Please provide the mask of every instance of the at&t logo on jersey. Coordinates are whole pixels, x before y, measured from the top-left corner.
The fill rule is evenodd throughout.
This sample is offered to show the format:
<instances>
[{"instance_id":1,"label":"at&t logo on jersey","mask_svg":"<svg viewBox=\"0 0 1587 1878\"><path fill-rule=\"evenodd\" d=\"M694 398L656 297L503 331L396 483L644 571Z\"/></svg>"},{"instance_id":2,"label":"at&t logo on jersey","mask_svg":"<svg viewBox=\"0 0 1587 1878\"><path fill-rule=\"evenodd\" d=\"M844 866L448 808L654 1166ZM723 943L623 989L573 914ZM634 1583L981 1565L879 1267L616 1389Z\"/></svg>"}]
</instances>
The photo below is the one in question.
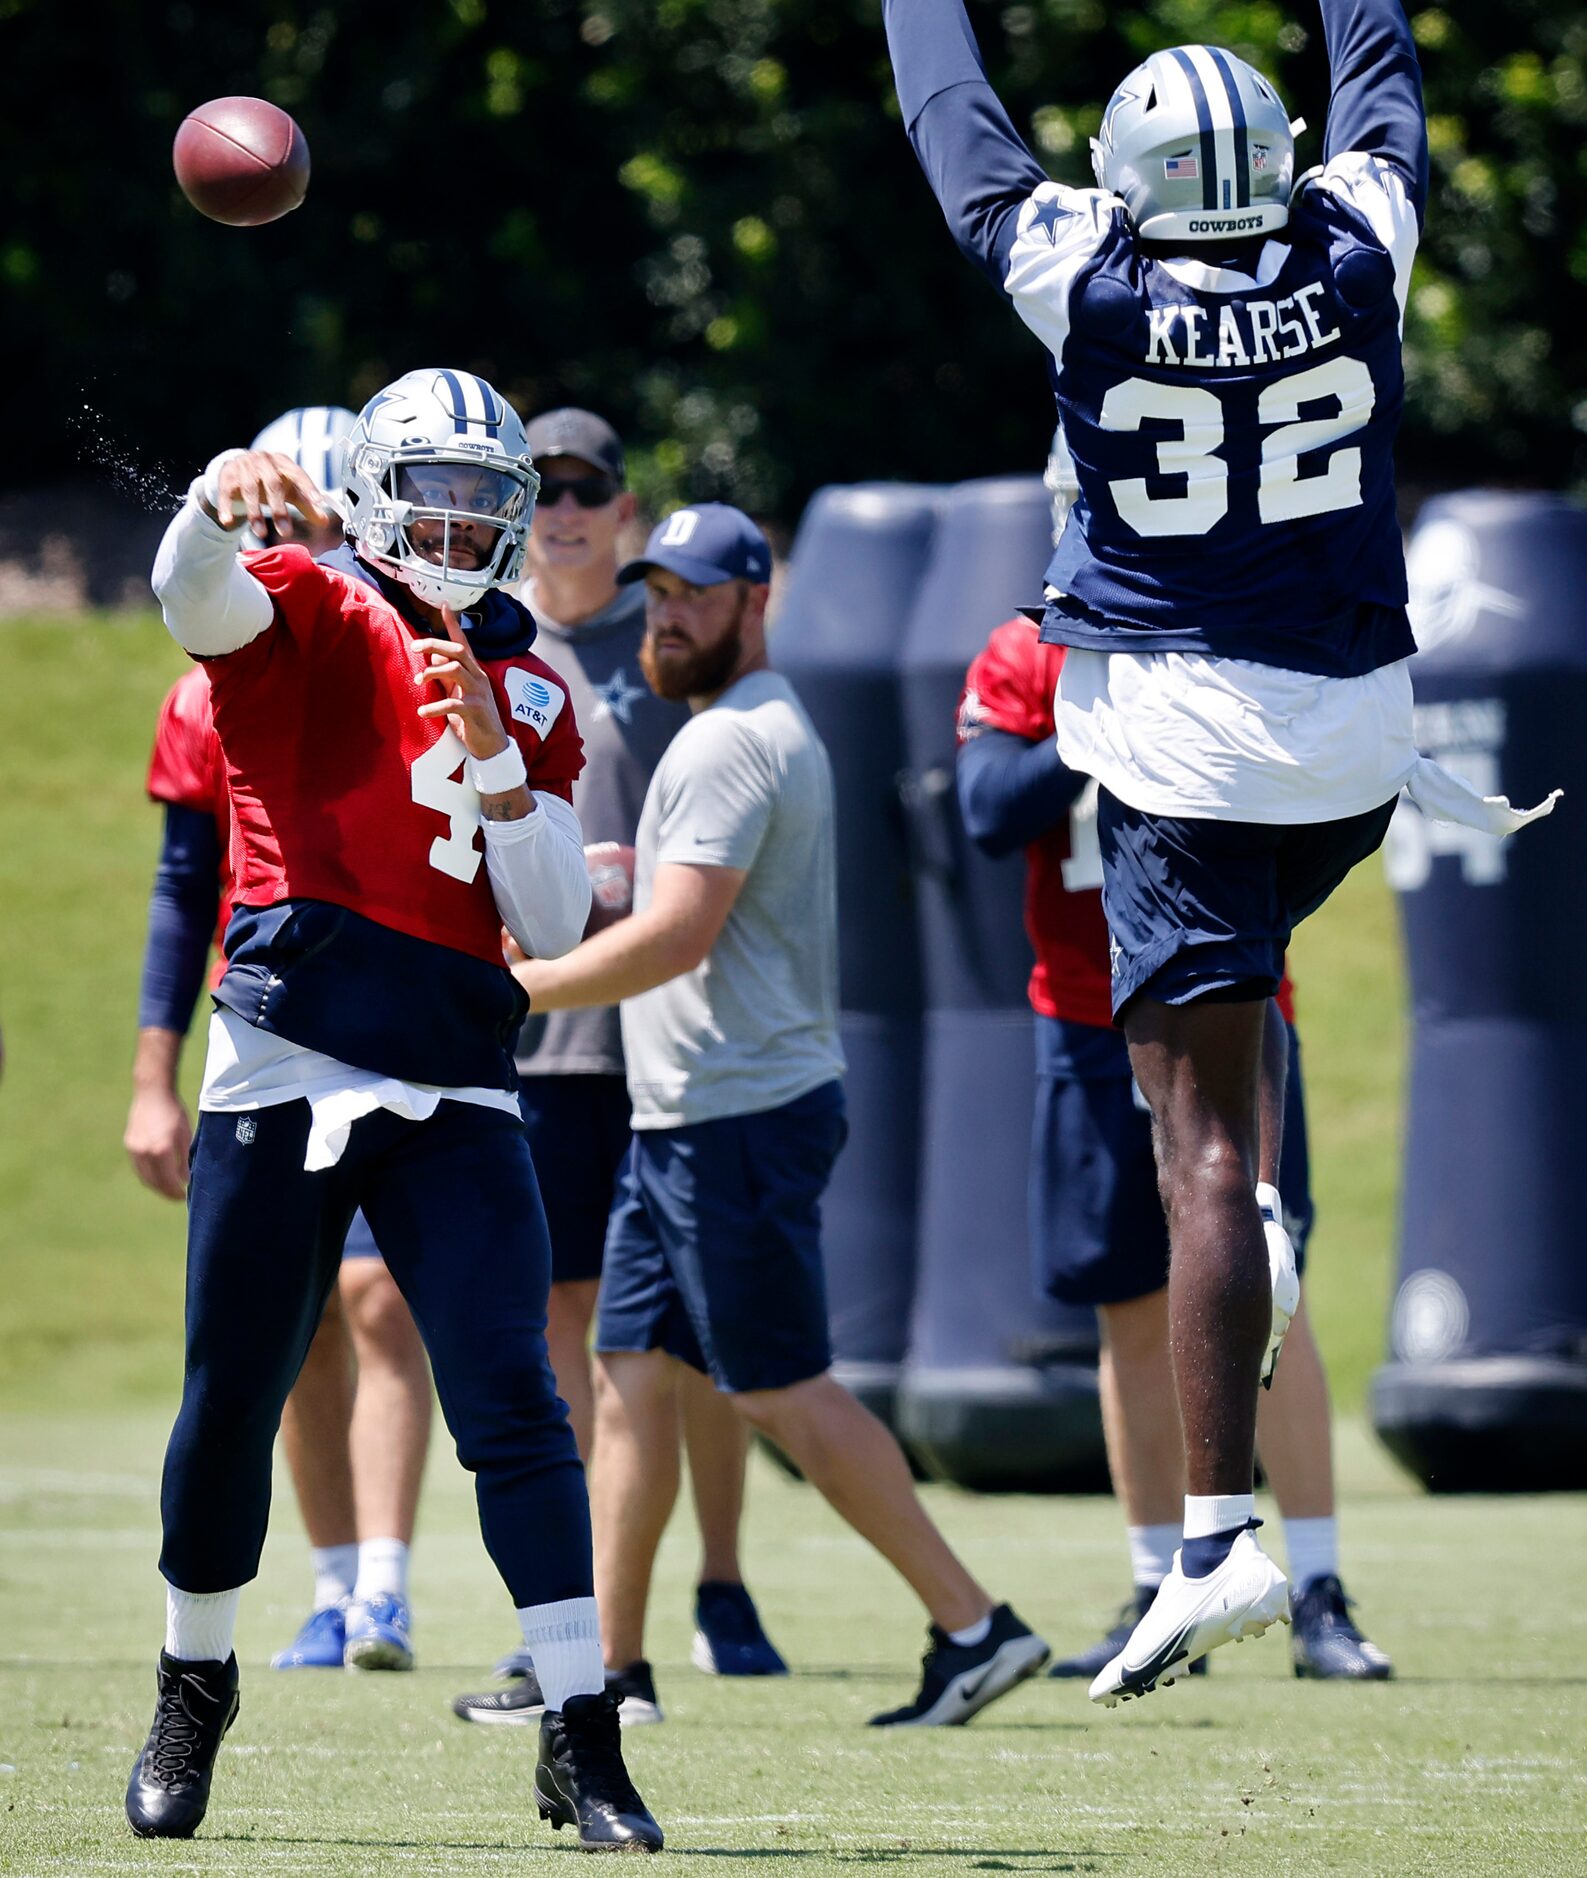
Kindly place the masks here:
<instances>
[{"instance_id":1,"label":"at&t logo on jersey","mask_svg":"<svg viewBox=\"0 0 1587 1878\"><path fill-rule=\"evenodd\" d=\"M510 667L504 680L514 720L530 725L542 739L546 737L561 711L565 698L563 690L539 675L519 667Z\"/></svg>"}]
</instances>

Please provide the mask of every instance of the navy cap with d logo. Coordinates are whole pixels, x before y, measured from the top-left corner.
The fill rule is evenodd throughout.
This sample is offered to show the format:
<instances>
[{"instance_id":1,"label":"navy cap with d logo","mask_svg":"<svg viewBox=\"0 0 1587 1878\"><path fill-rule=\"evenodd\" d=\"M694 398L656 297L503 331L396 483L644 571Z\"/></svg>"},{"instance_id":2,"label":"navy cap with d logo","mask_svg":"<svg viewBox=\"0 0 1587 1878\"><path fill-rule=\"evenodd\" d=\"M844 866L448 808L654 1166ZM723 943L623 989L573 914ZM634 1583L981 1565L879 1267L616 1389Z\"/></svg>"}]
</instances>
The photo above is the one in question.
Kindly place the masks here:
<instances>
[{"instance_id":1,"label":"navy cap with d logo","mask_svg":"<svg viewBox=\"0 0 1587 1878\"><path fill-rule=\"evenodd\" d=\"M652 530L642 556L626 564L616 576L620 585L640 580L653 568L664 569L699 587L740 578L758 584L770 581L772 556L766 537L746 513L721 503L704 503L675 511Z\"/></svg>"}]
</instances>

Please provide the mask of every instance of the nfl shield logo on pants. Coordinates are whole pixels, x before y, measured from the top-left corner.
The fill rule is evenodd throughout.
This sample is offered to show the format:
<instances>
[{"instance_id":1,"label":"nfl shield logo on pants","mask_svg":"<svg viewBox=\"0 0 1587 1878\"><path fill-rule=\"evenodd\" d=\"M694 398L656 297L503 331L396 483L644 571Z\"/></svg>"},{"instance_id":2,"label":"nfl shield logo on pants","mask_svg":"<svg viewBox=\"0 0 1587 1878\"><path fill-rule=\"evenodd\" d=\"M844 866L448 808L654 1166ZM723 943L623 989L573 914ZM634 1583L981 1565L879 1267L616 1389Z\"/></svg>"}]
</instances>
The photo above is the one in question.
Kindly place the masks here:
<instances>
[{"instance_id":1,"label":"nfl shield logo on pants","mask_svg":"<svg viewBox=\"0 0 1587 1878\"><path fill-rule=\"evenodd\" d=\"M253 1143L256 1137L257 1129L256 1119L251 1115L243 1115L236 1123L235 1137L238 1143L245 1146Z\"/></svg>"}]
</instances>

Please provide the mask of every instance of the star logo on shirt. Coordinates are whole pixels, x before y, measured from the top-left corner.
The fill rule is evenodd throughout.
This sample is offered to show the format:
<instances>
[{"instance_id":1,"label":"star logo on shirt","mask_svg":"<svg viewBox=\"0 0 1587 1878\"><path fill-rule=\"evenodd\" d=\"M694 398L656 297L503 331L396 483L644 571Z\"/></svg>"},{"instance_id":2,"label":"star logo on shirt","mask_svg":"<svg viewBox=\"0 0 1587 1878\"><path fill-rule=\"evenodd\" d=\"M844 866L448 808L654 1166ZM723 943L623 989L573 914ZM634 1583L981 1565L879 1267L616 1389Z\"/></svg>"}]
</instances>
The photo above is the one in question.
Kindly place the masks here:
<instances>
[{"instance_id":1,"label":"star logo on shirt","mask_svg":"<svg viewBox=\"0 0 1587 1878\"><path fill-rule=\"evenodd\" d=\"M1027 229L1027 234L1032 234L1039 228L1047 234L1050 242L1055 246L1057 226L1066 213L1055 198L1038 203Z\"/></svg>"},{"instance_id":2,"label":"star logo on shirt","mask_svg":"<svg viewBox=\"0 0 1587 1878\"><path fill-rule=\"evenodd\" d=\"M597 720L609 716L626 725L631 723L634 701L646 695L648 686L628 684L624 668L618 667L605 683L593 687L597 703L594 715Z\"/></svg>"}]
</instances>

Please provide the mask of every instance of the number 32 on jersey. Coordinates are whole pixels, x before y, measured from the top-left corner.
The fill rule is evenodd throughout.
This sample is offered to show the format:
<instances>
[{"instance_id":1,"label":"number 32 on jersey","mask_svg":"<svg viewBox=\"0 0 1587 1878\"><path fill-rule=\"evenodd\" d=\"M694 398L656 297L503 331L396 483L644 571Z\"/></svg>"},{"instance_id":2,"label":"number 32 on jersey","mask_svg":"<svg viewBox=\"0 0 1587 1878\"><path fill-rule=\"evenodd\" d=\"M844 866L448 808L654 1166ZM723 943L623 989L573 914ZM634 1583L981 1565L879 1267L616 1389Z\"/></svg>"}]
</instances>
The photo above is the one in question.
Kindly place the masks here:
<instances>
[{"instance_id":1,"label":"number 32 on jersey","mask_svg":"<svg viewBox=\"0 0 1587 1878\"><path fill-rule=\"evenodd\" d=\"M1359 358L1341 354L1323 364L1270 382L1257 399L1257 421L1267 431L1262 440L1257 491L1258 515L1262 524L1291 521L1357 507L1361 500L1362 452L1343 441L1367 426L1375 404L1375 391L1367 365ZM1101 404L1099 427L1110 432L1138 431L1147 419L1178 423L1181 436L1161 439L1156 444L1157 476L1186 478L1183 495L1154 494L1146 478L1114 480L1108 486L1120 516L1139 536L1200 536L1214 528L1229 511L1229 466L1218 453L1227 435L1223 399L1207 386L1163 383L1133 377L1111 388ZM1322 473L1300 477L1302 456L1331 449ZM1322 402L1334 405L1332 414L1301 421L1301 407Z\"/></svg>"}]
</instances>

